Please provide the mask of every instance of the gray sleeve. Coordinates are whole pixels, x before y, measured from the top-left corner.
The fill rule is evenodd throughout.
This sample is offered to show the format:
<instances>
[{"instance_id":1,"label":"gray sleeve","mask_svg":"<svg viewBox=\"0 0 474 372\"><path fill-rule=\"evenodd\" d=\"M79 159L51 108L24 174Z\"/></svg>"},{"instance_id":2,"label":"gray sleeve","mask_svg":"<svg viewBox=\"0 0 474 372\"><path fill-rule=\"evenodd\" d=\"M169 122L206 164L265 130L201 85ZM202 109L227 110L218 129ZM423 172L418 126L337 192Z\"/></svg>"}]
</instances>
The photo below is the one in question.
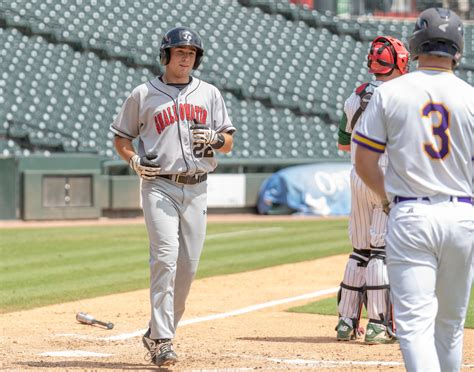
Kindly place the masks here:
<instances>
[{"instance_id":1,"label":"gray sleeve","mask_svg":"<svg viewBox=\"0 0 474 372\"><path fill-rule=\"evenodd\" d=\"M110 130L117 135L132 140L139 135L139 104L138 100L134 97L132 93L126 100L122 106L120 111L111 125Z\"/></svg>"},{"instance_id":2,"label":"gray sleeve","mask_svg":"<svg viewBox=\"0 0 474 372\"><path fill-rule=\"evenodd\" d=\"M216 87L214 90L213 114L214 120L213 126L215 131L222 133L226 133L233 134L236 130L231 121L228 115L224 100L219 90Z\"/></svg>"}]
</instances>

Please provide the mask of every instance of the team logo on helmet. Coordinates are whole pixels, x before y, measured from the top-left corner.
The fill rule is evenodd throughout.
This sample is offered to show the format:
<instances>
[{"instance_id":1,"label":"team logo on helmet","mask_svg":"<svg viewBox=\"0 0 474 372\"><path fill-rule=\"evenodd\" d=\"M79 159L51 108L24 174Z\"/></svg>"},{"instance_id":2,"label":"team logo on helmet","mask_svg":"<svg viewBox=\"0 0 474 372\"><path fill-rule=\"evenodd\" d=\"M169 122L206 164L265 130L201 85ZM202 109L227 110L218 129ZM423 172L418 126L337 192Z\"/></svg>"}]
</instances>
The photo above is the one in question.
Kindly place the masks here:
<instances>
[{"instance_id":1,"label":"team logo on helmet","mask_svg":"<svg viewBox=\"0 0 474 372\"><path fill-rule=\"evenodd\" d=\"M187 30L183 30L185 31L182 31L181 35L182 39L183 39L189 42L190 41L193 39L193 36L191 32Z\"/></svg>"},{"instance_id":2,"label":"team logo on helmet","mask_svg":"<svg viewBox=\"0 0 474 372\"><path fill-rule=\"evenodd\" d=\"M444 23L446 24L440 25L437 27L442 30L444 32L446 32L447 28L448 26L449 28L449 24L448 23Z\"/></svg>"}]
</instances>

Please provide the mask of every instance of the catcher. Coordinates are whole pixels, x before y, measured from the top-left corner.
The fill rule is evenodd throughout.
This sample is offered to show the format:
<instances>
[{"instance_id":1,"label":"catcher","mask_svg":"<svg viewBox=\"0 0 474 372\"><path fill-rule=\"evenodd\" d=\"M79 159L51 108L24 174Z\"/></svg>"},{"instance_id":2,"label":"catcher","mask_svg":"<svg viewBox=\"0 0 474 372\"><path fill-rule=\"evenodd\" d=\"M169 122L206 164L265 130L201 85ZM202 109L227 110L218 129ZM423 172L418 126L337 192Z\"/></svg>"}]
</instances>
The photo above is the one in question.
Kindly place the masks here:
<instances>
[{"instance_id":1,"label":"catcher","mask_svg":"<svg viewBox=\"0 0 474 372\"><path fill-rule=\"evenodd\" d=\"M391 343L396 341L387 271L385 263L385 239L387 219L383 204L379 197L364 184L357 175L354 166L351 172L351 211L349 223L349 235L353 248L346 265L344 276L338 295L338 303L339 321L336 328L338 341L346 341L358 338L363 332L360 323L362 307L366 303L369 320L364 341L369 344ZM351 163L355 164L355 144L351 144L351 136L373 93L378 86L407 72L409 57L408 52L402 42L389 36L379 36L372 41L367 58L367 66L370 73L374 74L376 80L360 85L346 101L338 135L338 148L351 153ZM385 153L380 160L381 167L385 169L388 162Z\"/></svg>"}]
</instances>

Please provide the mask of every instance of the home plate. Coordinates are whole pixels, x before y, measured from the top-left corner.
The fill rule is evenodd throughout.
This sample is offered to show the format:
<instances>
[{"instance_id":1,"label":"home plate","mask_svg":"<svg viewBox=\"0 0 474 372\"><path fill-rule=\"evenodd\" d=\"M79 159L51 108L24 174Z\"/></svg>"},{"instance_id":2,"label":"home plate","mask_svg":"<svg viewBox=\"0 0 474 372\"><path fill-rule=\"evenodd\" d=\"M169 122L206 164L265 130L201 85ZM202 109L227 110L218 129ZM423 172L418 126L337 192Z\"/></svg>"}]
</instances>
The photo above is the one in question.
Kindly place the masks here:
<instances>
[{"instance_id":1,"label":"home plate","mask_svg":"<svg viewBox=\"0 0 474 372\"><path fill-rule=\"evenodd\" d=\"M114 354L99 353L86 351L76 350L68 350L66 351L56 351L44 352L37 355L43 356L58 357L108 357L113 355Z\"/></svg>"}]
</instances>

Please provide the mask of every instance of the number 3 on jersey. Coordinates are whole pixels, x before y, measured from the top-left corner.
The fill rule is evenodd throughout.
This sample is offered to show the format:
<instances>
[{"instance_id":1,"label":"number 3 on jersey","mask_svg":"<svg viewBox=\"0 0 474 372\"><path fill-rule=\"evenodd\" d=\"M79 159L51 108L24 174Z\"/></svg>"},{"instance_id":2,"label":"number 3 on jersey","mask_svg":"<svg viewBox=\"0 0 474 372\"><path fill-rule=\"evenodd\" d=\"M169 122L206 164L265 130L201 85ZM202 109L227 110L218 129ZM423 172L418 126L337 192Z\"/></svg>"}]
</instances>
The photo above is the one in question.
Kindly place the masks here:
<instances>
[{"instance_id":1,"label":"number 3 on jersey","mask_svg":"<svg viewBox=\"0 0 474 372\"><path fill-rule=\"evenodd\" d=\"M432 134L438 138L437 144L429 143L425 143L423 147L428 156L434 159L443 159L449 154L450 140L449 133L450 119L449 112L443 104L431 103L427 103L422 110L423 118L430 118L430 116L435 115L439 118L438 123L434 123L433 119L431 119L432 125Z\"/></svg>"}]
</instances>

